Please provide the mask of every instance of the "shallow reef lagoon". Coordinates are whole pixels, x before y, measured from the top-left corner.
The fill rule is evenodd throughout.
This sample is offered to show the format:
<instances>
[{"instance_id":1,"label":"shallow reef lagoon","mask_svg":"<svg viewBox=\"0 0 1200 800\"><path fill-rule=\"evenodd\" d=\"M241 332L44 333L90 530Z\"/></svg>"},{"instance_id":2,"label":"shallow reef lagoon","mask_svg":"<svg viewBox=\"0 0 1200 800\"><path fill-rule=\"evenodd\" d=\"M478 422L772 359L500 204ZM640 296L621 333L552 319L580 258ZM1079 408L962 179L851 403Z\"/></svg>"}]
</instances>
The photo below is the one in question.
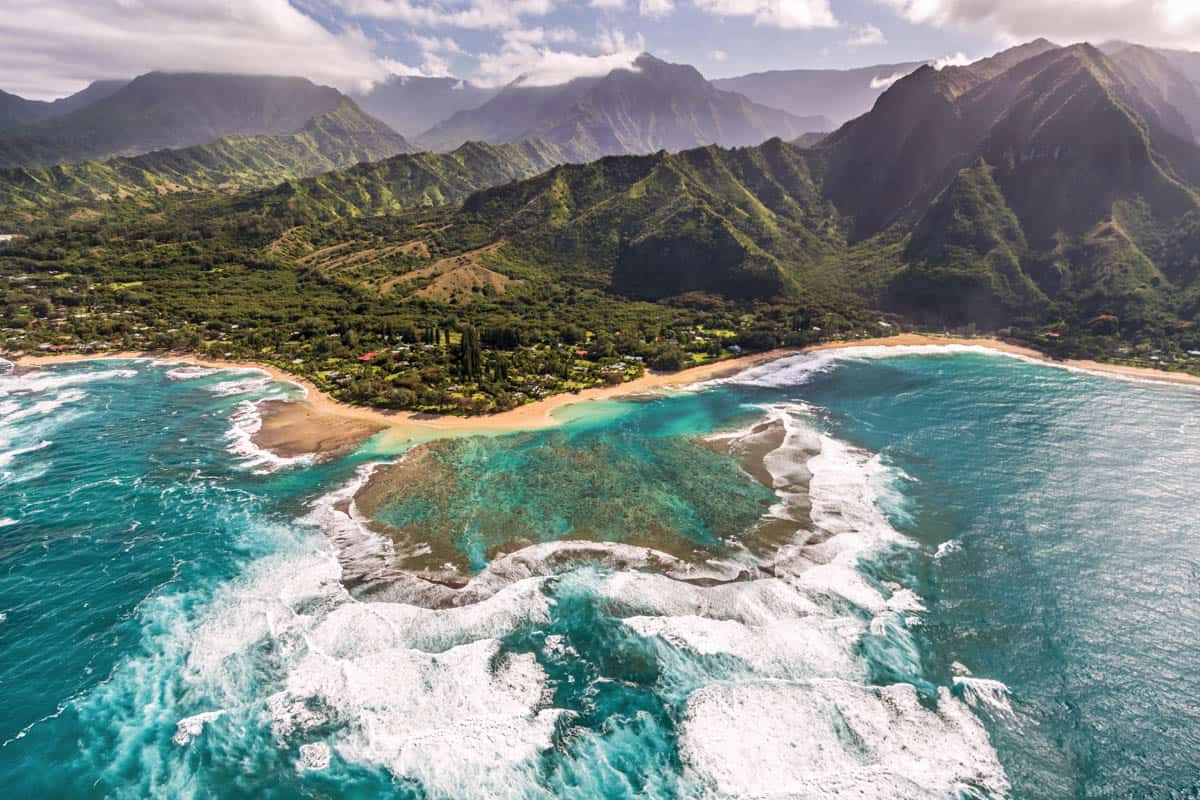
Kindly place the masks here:
<instances>
[{"instance_id":1,"label":"shallow reef lagoon","mask_svg":"<svg viewBox=\"0 0 1200 800\"><path fill-rule=\"evenodd\" d=\"M417 457L363 450L335 463L275 459L253 447L258 401L296 391L253 372L219 372L144 361L95 362L0 377L0 783L10 797L258 797L549 798L553 797L1194 798L1200 779L1200 391L1100 377L984 353L916 350L796 356L693 391L640 402L589 404L558 430L454 442L422 450L429 470L377 463ZM353 499L379 470L401 470L369 520ZM437 568L460 579L432 581Z\"/></svg>"}]
</instances>

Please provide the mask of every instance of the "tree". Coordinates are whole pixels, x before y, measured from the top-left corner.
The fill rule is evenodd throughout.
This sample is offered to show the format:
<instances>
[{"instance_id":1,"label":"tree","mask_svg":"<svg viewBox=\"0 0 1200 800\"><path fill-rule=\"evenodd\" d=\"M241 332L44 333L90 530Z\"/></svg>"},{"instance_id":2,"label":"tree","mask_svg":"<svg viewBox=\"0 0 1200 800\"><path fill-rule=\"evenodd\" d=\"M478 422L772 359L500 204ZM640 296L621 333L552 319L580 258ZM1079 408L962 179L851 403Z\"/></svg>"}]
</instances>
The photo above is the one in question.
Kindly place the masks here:
<instances>
[{"instance_id":1,"label":"tree","mask_svg":"<svg viewBox=\"0 0 1200 800\"><path fill-rule=\"evenodd\" d=\"M467 326L463 331L458 354L458 364L461 375L468 380L477 381L482 377L482 353L478 331L474 326Z\"/></svg>"}]
</instances>

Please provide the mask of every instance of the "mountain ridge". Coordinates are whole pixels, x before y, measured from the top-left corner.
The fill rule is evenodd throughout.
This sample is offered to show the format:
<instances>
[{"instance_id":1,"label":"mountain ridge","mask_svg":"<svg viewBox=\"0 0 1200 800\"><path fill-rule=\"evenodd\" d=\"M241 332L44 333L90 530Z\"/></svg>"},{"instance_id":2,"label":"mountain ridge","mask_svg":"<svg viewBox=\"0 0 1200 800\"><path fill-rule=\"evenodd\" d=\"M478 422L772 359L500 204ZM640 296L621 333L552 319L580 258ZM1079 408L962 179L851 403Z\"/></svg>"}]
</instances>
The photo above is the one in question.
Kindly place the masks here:
<instances>
[{"instance_id":1,"label":"mountain ridge","mask_svg":"<svg viewBox=\"0 0 1200 800\"><path fill-rule=\"evenodd\" d=\"M302 78L205 73L176 73L150 72L131 81L106 96L45 123L0 131L0 166L67 163L207 144L232 135L288 136L299 132L316 117L339 111L346 102L365 118L350 99L332 87L322 87ZM374 121L381 134L388 130L382 122Z\"/></svg>"},{"instance_id":2,"label":"mountain ridge","mask_svg":"<svg viewBox=\"0 0 1200 800\"><path fill-rule=\"evenodd\" d=\"M416 139L419 145L442 150L468 140L502 142L536 138L597 158L606 155L646 153L662 149L675 150L715 143L731 146L758 144L775 135L791 138L829 126L827 119L802 118L752 102L738 94L715 89L694 67L667 63L647 54L640 55L631 69L618 69L599 77L578 78L560 86L530 87L515 81L478 109L459 112Z\"/></svg>"}]
</instances>

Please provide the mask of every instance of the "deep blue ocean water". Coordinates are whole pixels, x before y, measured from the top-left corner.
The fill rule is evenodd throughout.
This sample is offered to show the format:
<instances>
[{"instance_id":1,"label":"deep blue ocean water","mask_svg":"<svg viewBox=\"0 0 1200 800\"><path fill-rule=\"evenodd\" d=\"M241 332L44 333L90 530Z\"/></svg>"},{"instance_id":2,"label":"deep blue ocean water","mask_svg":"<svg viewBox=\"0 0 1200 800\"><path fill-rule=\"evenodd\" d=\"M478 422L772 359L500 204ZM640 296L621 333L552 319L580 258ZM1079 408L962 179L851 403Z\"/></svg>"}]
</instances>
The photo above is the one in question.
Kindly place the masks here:
<instances>
[{"instance_id":1,"label":"deep blue ocean water","mask_svg":"<svg viewBox=\"0 0 1200 800\"><path fill-rule=\"evenodd\" d=\"M253 373L216 373L142 361L95 362L0 378L0 786L16 797L852 797L1179 798L1200 792L1200 391L1104 378L977 352L851 353L779 361L722 384L649 402L595 404L558 430L457 443L439 454L445 475L436 502L396 504L388 523L436 519L475 577L449 601L406 588L391 596L356 597L339 580L355 560L392 557L348 502L381 454L371 446L334 464L280 463L248 445L256 400L294 392ZM697 437L740 429L771 419L788 433L769 459L774 495ZM796 538L766 556L753 548L755 518L796 519ZM580 533L612 544L612 558L555 559L556 542ZM673 554L701 548L709 564L646 560L647 541Z\"/></svg>"}]
</instances>

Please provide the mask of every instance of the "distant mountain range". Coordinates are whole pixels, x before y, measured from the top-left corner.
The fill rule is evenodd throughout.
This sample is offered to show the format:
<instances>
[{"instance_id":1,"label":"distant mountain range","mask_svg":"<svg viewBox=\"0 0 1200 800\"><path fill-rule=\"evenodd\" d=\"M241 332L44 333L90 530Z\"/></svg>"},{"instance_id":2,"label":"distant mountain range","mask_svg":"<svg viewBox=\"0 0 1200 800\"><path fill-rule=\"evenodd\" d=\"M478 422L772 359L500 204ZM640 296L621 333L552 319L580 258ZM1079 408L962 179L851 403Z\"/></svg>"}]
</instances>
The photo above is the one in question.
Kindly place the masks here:
<instances>
[{"instance_id":1,"label":"distant mountain range","mask_svg":"<svg viewBox=\"0 0 1200 800\"><path fill-rule=\"evenodd\" d=\"M821 116L839 125L868 111L882 92L898 79L928 62L917 61L844 70L824 69L806 69L771 71L711 81L716 88L742 94L754 102L802 116Z\"/></svg>"},{"instance_id":2,"label":"distant mountain range","mask_svg":"<svg viewBox=\"0 0 1200 800\"><path fill-rule=\"evenodd\" d=\"M580 160L608 155L673 151L714 143L724 146L756 145L775 135L791 139L806 133L832 129L832 122L818 115L802 117L753 102L738 93L718 89L691 66L667 63L648 54L640 55L630 69L617 69L602 77L579 78L558 86L530 86L518 80L478 108L457 113L416 139L420 147L437 150L452 149L471 139L497 143L535 139L555 144Z\"/></svg>"},{"instance_id":3,"label":"distant mountain range","mask_svg":"<svg viewBox=\"0 0 1200 800\"><path fill-rule=\"evenodd\" d=\"M406 141L374 119L363 114L347 99L333 110L310 119L298 132L288 135L228 136L211 143L182 148L158 150L141 155L75 164L35 165L0 168L0 205L19 217L62 207L86 206L115 199L167 195L182 191L218 190L229 193L273 186L283 181L316 175L363 162L372 162L410 151Z\"/></svg>"},{"instance_id":4,"label":"distant mountain range","mask_svg":"<svg viewBox=\"0 0 1200 800\"><path fill-rule=\"evenodd\" d=\"M97 84L65 100L66 112L0 131L0 166L51 164L136 155L156 150L207 144L229 136L286 136L298 133L317 118L332 113L358 117L350 127L358 133L391 140L393 153L409 149L405 140L382 123L364 114L344 95L333 88L318 86L303 78L200 74L155 73L141 76L123 85Z\"/></svg>"},{"instance_id":5,"label":"distant mountain range","mask_svg":"<svg viewBox=\"0 0 1200 800\"><path fill-rule=\"evenodd\" d=\"M35 124L68 114L110 96L125 86L128 81L114 80L96 81L77 93L50 102L30 100L0 90L0 130L25 125Z\"/></svg>"}]
</instances>

